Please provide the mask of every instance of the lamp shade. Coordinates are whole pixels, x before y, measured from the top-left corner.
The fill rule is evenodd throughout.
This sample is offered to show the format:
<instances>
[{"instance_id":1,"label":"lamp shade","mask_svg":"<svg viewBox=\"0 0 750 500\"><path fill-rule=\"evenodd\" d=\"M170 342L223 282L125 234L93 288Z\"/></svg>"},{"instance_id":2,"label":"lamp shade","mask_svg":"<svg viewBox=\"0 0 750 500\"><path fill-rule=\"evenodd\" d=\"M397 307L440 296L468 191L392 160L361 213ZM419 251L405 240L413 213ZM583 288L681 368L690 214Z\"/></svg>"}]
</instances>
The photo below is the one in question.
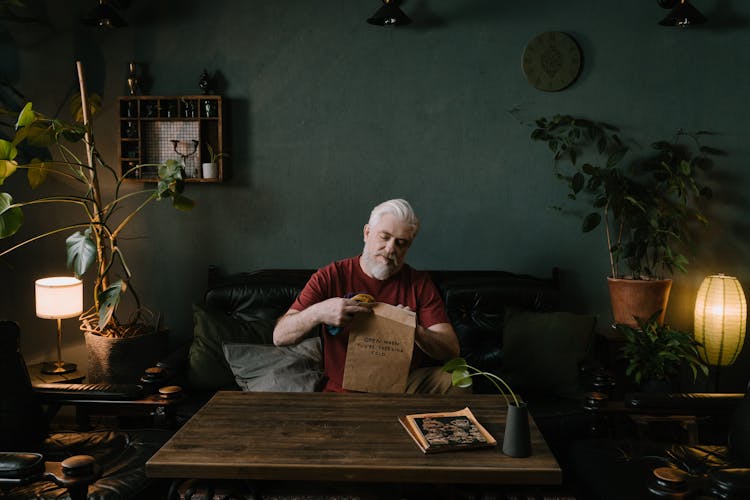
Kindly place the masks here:
<instances>
[{"instance_id":1,"label":"lamp shade","mask_svg":"<svg viewBox=\"0 0 750 500\"><path fill-rule=\"evenodd\" d=\"M706 277L701 284L697 295L694 312L694 331L696 340L702 344L702 353L705 361L711 366L727 366L733 364L743 347L746 330L747 305L745 295L739 281L734 277L719 274Z\"/></svg>"},{"instance_id":2,"label":"lamp shade","mask_svg":"<svg viewBox=\"0 0 750 500\"><path fill-rule=\"evenodd\" d=\"M81 314L83 310L83 285L81 280L71 277L50 277L36 280L35 285L35 293L36 313L37 317L45 319L62 319L75 317Z\"/></svg>"}]
</instances>

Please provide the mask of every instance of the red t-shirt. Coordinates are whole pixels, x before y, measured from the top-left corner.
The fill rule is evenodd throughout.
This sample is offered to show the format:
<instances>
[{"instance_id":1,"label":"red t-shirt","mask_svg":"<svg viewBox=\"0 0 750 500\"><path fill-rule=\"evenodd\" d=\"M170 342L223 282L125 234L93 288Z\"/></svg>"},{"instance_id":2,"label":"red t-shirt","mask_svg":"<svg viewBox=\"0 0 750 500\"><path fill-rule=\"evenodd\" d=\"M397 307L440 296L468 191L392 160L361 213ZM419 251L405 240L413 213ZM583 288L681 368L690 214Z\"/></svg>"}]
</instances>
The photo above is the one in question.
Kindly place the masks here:
<instances>
[{"instance_id":1,"label":"red t-shirt","mask_svg":"<svg viewBox=\"0 0 750 500\"><path fill-rule=\"evenodd\" d=\"M385 280L379 280L368 276L361 268L359 263L360 255L330 264L314 273L291 307L293 310L301 311L324 300L335 297L350 297L359 293L366 293L372 295L376 301L394 305L405 305L415 312L419 325L428 328L436 324L449 322L441 296L427 272L417 271L405 264L398 273ZM324 391L342 392L342 382L348 342L348 328L335 335L330 335L323 326L324 366L327 381ZM426 356L420 349L415 348L412 360L412 369L422 365Z\"/></svg>"}]
</instances>

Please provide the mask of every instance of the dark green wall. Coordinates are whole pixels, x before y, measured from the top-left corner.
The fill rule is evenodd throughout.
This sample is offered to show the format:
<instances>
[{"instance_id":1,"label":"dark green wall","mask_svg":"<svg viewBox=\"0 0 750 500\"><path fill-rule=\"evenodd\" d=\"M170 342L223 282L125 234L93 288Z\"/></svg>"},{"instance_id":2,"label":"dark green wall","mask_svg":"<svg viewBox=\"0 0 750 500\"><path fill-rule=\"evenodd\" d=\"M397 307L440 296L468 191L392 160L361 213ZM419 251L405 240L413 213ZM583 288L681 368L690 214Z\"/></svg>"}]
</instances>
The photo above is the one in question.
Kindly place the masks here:
<instances>
[{"instance_id":1,"label":"dark green wall","mask_svg":"<svg viewBox=\"0 0 750 500\"><path fill-rule=\"evenodd\" d=\"M524 119L556 113L574 113L614 123L645 147L653 140L670 137L677 129L716 131L711 143L730 152L719 164L712 181L716 199L709 213L712 221L688 275L676 276L668 319L679 327L691 328L693 295L706 273L725 272L748 284L748 172L750 3L726 0L695 1L711 22L700 29L663 28L656 23L667 13L652 0L622 2L580 1L406 0L403 9L417 21L405 29L378 28L364 22L379 6L379 0L299 0L131 1L128 28L103 33L85 28L77 22L94 0L33 2L49 20L48 26L3 26L3 72L43 110L53 114L75 85L74 61L84 62L90 90L104 95L104 109L95 122L97 143L111 162L116 153L115 97L124 94L129 60L147 64L151 94L196 94L202 69L220 74L221 92L228 100L227 143L232 177L222 185L191 186L189 193L198 203L192 214L182 214L157 204L130 230L127 247L142 295L179 337L191 330L190 303L201 300L207 265L215 264L230 272L263 268L316 267L361 250L361 230L372 205L389 197L409 198L423 219L423 229L408 259L416 268L499 269L549 276L552 266L561 267L567 308L600 315L600 325L610 322L605 278L609 266L602 234L581 235L578 220L548 209L565 199L565 187L551 175L550 157L508 110L519 108ZM33 316L33 279L65 270L62 243L50 241L8 258L0 270L3 287L2 313L22 321L26 357L39 359L54 355L54 325ZM547 30L565 31L575 37L584 51L584 68L578 81L560 93L539 92L526 83L521 70L521 54L528 40ZM85 363L85 352L72 320L65 325L65 357ZM47 223L50 213L29 211L28 229Z\"/></svg>"}]
</instances>

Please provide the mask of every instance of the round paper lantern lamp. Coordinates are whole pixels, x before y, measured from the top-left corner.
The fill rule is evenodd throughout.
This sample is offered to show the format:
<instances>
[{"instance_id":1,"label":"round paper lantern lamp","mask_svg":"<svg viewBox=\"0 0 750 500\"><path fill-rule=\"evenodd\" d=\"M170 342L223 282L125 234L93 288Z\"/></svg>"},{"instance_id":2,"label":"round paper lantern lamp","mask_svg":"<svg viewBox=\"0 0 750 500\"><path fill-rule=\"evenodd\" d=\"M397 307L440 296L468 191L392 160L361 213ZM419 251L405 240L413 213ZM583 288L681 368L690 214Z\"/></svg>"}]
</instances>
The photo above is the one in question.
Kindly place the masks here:
<instances>
[{"instance_id":1,"label":"round paper lantern lamp","mask_svg":"<svg viewBox=\"0 0 750 500\"><path fill-rule=\"evenodd\" d=\"M746 330L747 305L745 295L739 281L734 277L719 274L706 277L700 286L697 295L694 312L694 332L696 340L702 344L701 350L705 361L712 366L728 366L734 363L743 347Z\"/></svg>"}]
</instances>

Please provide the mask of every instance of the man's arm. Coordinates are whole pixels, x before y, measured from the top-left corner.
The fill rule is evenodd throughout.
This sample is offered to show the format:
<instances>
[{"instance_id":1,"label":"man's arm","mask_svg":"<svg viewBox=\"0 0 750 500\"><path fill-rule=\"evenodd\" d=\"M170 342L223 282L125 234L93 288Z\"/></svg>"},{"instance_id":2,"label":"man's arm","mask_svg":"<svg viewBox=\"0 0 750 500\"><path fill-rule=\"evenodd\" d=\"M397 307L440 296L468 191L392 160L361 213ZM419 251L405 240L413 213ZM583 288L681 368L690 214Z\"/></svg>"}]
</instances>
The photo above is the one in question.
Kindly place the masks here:
<instances>
[{"instance_id":1,"label":"man's arm","mask_svg":"<svg viewBox=\"0 0 750 500\"><path fill-rule=\"evenodd\" d=\"M321 324L344 327L350 324L355 314L360 313L371 313L371 309L374 304L361 303L354 300L341 298L331 298L315 304L301 311L290 309L277 321L273 334L274 345L281 346L295 344L302 340L310 331Z\"/></svg>"},{"instance_id":2,"label":"man's arm","mask_svg":"<svg viewBox=\"0 0 750 500\"><path fill-rule=\"evenodd\" d=\"M452 326L450 323L439 323L432 326L428 329L418 325L416 331L415 342L420 349L431 358L440 361L445 361L460 356L460 348L458 339Z\"/></svg>"}]
</instances>

